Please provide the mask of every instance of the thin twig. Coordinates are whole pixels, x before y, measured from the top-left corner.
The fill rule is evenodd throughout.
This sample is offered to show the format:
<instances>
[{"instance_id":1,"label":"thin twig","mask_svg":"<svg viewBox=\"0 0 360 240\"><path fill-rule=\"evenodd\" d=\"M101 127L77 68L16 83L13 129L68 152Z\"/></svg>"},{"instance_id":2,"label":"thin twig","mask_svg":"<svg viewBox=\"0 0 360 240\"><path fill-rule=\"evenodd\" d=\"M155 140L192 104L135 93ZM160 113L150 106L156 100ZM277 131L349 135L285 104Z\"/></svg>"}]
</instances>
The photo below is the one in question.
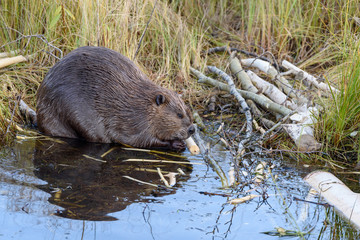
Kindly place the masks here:
<instances>
[{"instance_id":1,"label":"thin twig","mask_svg":"<svg viewBox=\"0 0 360 240\"><path fill-rule=\"evenodd\" d=\"M244 50L232 47L224 46L220 47L216 47L208 49L205 53L210 55L211 54L218 52L223 52L227 51L234 52L239 52L248 56L254 57L268 62L278 69L279 67L277 63L272 63L272 61L268 58L263 56L266 52L260 55Z\"/></svg>"},{"instance_id":2,"label":"thin twig","mask_svg":"<svg viewBox=\"0 0 360 240\"><path fill-rule=\"evenodd\" d=\"M171 187L168 182L165 178L163 174L162 173L160 168L157 168L157 171L161 179L165 185L166 187L171 188Z\"/></svg>"},{"instance_id":3,"label":"thin twig","mask_svg":"<svg viewBox=\"0 0 360 240\"><path fill-rule=\"evenodd\" d=\"M160 187L164 188L163 186L150 183L140 180L134 178L129 176L123 176L123 177L128 179L131 180L132 180L139 183L152 186L155 187Z\"/></svg>"},{"instance_id":4,"label":"thin twig","mask_svg":"<svg viewBox=\"0 0 360 240\"><path fill-rule=\"evenodd\" d=\"M265 132L265 133L261 135L260 139L262 139L268 134L274 130L287 120L294 112L292 112L288 114L284 117L272 127Z\"/></svg>"},{"instance_id":5,"label":"thin twig","mask_svg":"<svg viewBox=\"0 0 360 240\"><path fill-rule=\"evenodd\" d=\"M99 159L89 156L85 154L83 154L83 157L93 160L100 162L106 163L107 161Z\"/></svg>"},{"instance_id":6,"label":"thin twig","mask_svg":"<svg viewBox=\"0 0 360 240\"><path fill-rule=\"evenodd\" d=\"M47 40L45 36L41 34L25 35L20 32L17 30L10 27L6 27L6 29L9 29L16 32L16 33L20 35L21 36L16 39L1 46L0 45L0 49L3 48L8 45L19 41L25 38L27 38L29 43L29 40L34 37L39 39L47 45L58 51L60 54L60 58L53 54L53 53L43 50L47 53L55 58L59 60L63 57L63 52L57 47L53 45Z\"/></svg>"}]
</instances>

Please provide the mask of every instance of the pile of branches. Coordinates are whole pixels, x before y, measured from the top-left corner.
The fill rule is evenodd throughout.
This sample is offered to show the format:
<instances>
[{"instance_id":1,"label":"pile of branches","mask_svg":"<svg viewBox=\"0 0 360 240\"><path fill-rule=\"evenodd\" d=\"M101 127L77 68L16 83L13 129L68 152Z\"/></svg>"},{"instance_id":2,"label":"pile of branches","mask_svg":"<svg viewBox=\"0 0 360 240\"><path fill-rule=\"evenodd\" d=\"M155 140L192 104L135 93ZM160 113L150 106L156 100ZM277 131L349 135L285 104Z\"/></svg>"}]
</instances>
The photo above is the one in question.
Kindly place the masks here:
<instances>
[{"instance_id":1,"label":"pile of branches","mask_svg":"<svg viewBox=\"0 0 360 240\"><path fill-rule=\"evenodd\" d=\"M313 101L314 89L324 95L332 97L339 91L337 89L295 66L286 60L282 61L281 66L275 61L271 61L267 58L234 48L222 47L217 47L207 51L207 54L212 54L218 52L229 52L229 74L222 70L214 66L207 66L209 74L217 76L224 81L220 81L212 78L193 68L190 68L191 73L198 78L198 83L210 85L223 91L227 91L235 97L241 106L240 112L245 114L246 120L246 128L244 137L238 141L237 146L234 163L234 167L238 166L238 163L246 151L246 145L253 143L260 143L266 138L279 131L285 132L293 141L298 151L307 152L311 152L318 151L322 145L314 137L314 132L313 127L320 111L322 108ZM238 54L239 52L252 57L241 59ZM273 115L272 119L276 119L275 122L270 119L265 118L269 113ZM253 125L260 134L254 134ZM295 89L301 86L306 86L306 89ZM237 84L233 83L236 78ZM203 152L207 152L203 148Z\"/></svg>"}]
</instances>

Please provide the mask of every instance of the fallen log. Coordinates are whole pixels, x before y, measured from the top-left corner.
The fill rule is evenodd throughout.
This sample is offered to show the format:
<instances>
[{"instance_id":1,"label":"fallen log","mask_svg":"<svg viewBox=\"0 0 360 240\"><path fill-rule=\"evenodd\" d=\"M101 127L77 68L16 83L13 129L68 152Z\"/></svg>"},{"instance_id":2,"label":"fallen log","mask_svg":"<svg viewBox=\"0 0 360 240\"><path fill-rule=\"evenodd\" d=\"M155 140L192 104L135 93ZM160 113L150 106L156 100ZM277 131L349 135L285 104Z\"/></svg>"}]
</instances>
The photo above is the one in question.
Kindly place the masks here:
<instances>
[{"instance_id":1,"label":"fallen log","mask_svg":"<svg viewBox=\"0 0 360 240\"><path fill-rule=\"evenodd\" d=\"M360 229L360 193L355 193L348 188L345 184L332 174L328 172L320 171L316 171L307 175L304 179L307 183L319 193L329 204L333 205L336 211L341 215L351 222L354 226Z\"/></svg>"}]
</instances>

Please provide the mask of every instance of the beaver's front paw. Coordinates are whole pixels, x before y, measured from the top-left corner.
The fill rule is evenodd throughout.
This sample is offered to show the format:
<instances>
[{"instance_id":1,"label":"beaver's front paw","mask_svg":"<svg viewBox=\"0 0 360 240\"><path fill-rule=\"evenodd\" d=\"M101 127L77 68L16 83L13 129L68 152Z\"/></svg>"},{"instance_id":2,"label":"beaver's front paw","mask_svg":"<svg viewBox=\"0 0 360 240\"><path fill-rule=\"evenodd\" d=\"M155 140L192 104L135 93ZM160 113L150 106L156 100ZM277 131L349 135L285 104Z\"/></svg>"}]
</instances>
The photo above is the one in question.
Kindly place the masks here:
<instances>
[{"instance_id":1,"label":"beaver's front paw","mask_svg":"<svg viewBox=\"0 0 360 240\"><path fill-rule=\"evenodd\" d=\"M170 144L171 150L179 152L185 151L186 147L186 143L185 145L184 141L178 140L174 140L170 142Z\"/></svg>"}]
</instances>

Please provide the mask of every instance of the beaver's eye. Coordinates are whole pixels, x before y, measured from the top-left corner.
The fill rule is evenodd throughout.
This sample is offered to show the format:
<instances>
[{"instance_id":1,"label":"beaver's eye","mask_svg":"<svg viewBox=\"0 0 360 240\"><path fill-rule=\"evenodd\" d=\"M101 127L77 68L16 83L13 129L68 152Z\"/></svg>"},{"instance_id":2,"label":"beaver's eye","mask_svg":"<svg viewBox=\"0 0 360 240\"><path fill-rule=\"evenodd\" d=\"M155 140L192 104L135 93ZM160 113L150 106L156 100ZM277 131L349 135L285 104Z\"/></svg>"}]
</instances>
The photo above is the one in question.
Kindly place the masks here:
<instances>
[{"instance_id":1,"label":"beaver's eye","mask_svg":"<svg viewBox=\"0 0 360 240\"><path fill-rule=\"evenodd\" d=\"M183 114L179 113L176 115L181 119L184 117Z\"/></svg>"}]
</instances>

